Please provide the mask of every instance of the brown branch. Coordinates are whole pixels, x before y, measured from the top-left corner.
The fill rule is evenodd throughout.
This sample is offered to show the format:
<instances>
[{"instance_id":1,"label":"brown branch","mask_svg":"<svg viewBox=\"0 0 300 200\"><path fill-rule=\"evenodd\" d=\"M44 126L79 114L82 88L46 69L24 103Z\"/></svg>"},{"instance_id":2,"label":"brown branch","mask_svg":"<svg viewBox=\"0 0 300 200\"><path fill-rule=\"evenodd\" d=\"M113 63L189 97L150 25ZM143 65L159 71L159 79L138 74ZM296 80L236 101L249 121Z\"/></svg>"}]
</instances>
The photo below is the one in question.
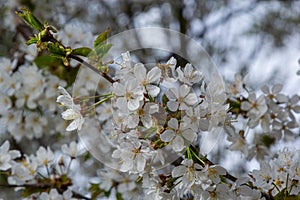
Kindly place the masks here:
<instances>
[{"instance_id":1,"label":"brown branch","mask_svg":"<svg viewBox=\"0 0 300 200\"><path fill-rule=\"evenodd\" d=\"M79 57L71 54L70 56L69 54L69 58L71 58L79 62L95 72L99 74L103 77L108 81L111 83L114 83L115 82L111 77L104 73L103 73L99 70L85 61Z\"/></svg>"}]
</instances>

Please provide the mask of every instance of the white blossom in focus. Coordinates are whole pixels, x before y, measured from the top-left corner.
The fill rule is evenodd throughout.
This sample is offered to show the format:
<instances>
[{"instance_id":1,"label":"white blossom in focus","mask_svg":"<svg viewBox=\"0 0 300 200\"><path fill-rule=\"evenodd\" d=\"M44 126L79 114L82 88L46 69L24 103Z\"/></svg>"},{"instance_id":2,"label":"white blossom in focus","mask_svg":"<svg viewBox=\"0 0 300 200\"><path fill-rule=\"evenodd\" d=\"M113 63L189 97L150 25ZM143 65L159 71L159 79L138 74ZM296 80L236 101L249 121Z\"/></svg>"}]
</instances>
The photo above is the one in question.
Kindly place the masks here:
<instances>
[{"instance_id":1,"label":"white blossom in focus","mask_svg":"<svg viewBox=\"0 0 300 200\"><path fill-rule=\"evenodd\" d=\"M196 94L192 92L190 92L191 88L189 86L185 85L181 85L179 89L175 88L171 88L171 89L167 91L166 95L169 100L167 103L168 108L172 111L176 111L177 109L181 110L185 110L190 106L192 106L196 104L198 100Z\"/></svg>"},{"instance_id":2,"label":"white blossom in focus","mask_svg":"<svg viewBox=\"0 0 300 200\"><path fill-rule=\"evenodd\" d=\"M197 136L197 135L193 130L188 127L186 127L179 125L178 120L175 118L171 118L168 122L168 126L170 129L165 130L160 136L161 140L165 142L170 142L171 145L173 150L176 152L180 152L181 151L186 147L185 140L189 143L191 143L196 140Z\"/></svg>"},{"instance_id":3,"label":"white blossom in focus","mask_svg":"<svg viewBox=\"0 0 300 200\"><path fill-rule=\"evenodd\" d=\"M256 95L254 93L250 93L248 97L248 101L243 101L241 105L241 109L247 111L250 118L251 119L256 120L260 118L267 110L268 109L266 103L264 96L262 95L257 98L256 99Z\"/></svg>"},{"instance_id":4,"label":"white blossom in focus","mask_svg":"<svg viewBox=\"0 0 300 200\"><path fill-rule=\"evenodd\" d=\"M181 165L180 165L176 167L172 170L172 177L177 178L175 177L180 177L181 182L180 185L181 185L185 188L183 189L190 189L194 183L200 180L200 176L202 167L198 164L193 162L194 161L190 159L186 159L181 162Z\"/></svg>"},{"instance_id":5,"label":"white blossom in focus","mask_svg":"<svg viewBox=\"0 0 300 200\"><path fill-rule=\"evenodd\" d=\"M142 173L146 165L147 158L149 157L149 150L147 147L143 147L141 143L138 141L133 141L131 142L123 142L118 149L113 152L112 157L120 159L122 164L120 168L120 171L125 172L131 172L135 173L137 172Z\"/></svg>"},{"instance_id":6,"label":"white blossom in focus","mask_svg":"<svg viewBox=\"0 0 300 200\"><path fill-rule=\"evenodd\" d=\"M62 113L62 118L66 120L73 120L66 129L67 131L71 131L76 130L76 129L81 130L82 126L84 122L84 119L81 113L81 108L79 104L75 104L72 97L71 96L63 87L59 86L58 88L62 94L63 95L58 96L56 102L57 102L68 108L67 110Z\"/></svg>"},{"instance_id":7,"label":"white blossom in focus","mask_svg":"<svg viewBox=\"0 0 300 200\"><path fill-rule=\"evenodd\" d=\"M220 180L220 175L224 175L226 174L226 170L222 167L218 165L211 165L213 166L206 165L204 169L203 170L203 174L202 178L204 178L203 182L206 178L206 181L210 182L211 181L215 184L216 184L220 183L221 179Z\"/></svg>"},{"instance_id":8,"label":"white blossom in focus","mask_svg":"<svg viewBox=\"0 0 300 200\"><path fill-rule=\"evenodd\" d=\"M147 74L147 71L143 64L139 63L135 65L134 70L134 74L137 80L145 88L145 92L147 93L152 97L156 97L160 91L160 88L156 85L159 83L161 76L161 70L157 67L152 68Z\"/></svg>"},{"instance_id":9,"label":"white blossom in focus","mask_svg":"<svg viewBox=\"0 0 300 200\"><path fill-rule=\"evenodd\" d=\"M144 97L143 93L143 89L141 85L139 85L138 81L134 79L130 79L132 80L127 80L124 85L120 83L116 82L113 85L113 95L114 93L117 99L117 105L118 104L120 105L120 108L126 107L130 110L133 111L139 108L140 104L140 101L142 101ZM119 101L126 102L127 105L122 104L118 103L118 102Z\"/></svg>"},{"instance_id":10,"label":"white blossom in focus","mask_svg":"<svg viewBox=\"0 0 300 200\"><path fill-rule=\"evenodd\" d=\"M202 73L198 70L194 68L191 64L188 63L183 69L180 67L179 66L176 70L178 77L179 80L185 84L192 86L192 85L201 81L203 77Z\"/></svg>"}]
</instances>

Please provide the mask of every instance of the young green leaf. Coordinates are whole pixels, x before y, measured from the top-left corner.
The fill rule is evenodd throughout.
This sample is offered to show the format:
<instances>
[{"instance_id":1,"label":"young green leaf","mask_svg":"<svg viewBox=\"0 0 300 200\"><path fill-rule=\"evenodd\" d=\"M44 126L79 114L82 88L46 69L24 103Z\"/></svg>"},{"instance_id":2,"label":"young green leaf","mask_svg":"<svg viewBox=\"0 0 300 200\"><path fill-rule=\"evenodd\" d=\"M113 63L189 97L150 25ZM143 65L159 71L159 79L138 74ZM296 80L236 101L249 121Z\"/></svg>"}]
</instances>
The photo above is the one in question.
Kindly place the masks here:
<instances>
[{"instance_id":1,"label":"young green leaf","mask_svg":"<svg viewBox=\"0 0 300 200\"><path fill-rule=\"evenodd\" d=\"M31 38L27 41L26 42L27 45L35 44L40 40L36 37L29 37Z\"/></svg>"},{"instance_id":2,"label":"young green leaf","mask_svg":"<svg viewBox=\"0 0 300 200\"><path fill-rule=\"evenodd\" d=\"M89 189L89 190L91 194L91 198L92 200L97 199L98 196L103 192L104 192L99 186L99 184L94 184L92 183Z\"/></svg>"},{"instance_id":3,"label":"young green leaf","mask_svg":"<svg viewBox=\"0 0 300 200\"><path fill-rule=\"evenodd\" d=\"M113 45L111 44L101 44L103 45L98 45L95 49L95 51L98 57L99 56L101 58L105 57L105 56Z\"/></svg>"},{"instance_id":4,"label":"young green leaf","mask_svg":"<svg viewBox=\"0 0 300 200\"><path fill-rule=\"evenodd\" d=\"M64 47L57 43L54 43L50 42L52 43L48 43L46 47L49 52L54 55L61 56L65 57L66 55L66 49L65 51Z\"/></svg>"},{"instance_id":5,"label":"young green leaf","mask_svg":"<svg viewBox=\"0 0 300 200\"><path fill-rule=\"evenodd\" d=\"M25 197L29 197L31 195L35 193L39 193L44 191L43 190L42 188L32 187L26 187L23 191L22 196Z\"/></svg>"},{"instance_id":6,"label":"young green leaf","mask_svg":"<svg viewBox=\"0 0 300 200\"><path fill-rule=\"evenodd\" d=\"M106 39L107 41L108 34L110 30L108 27L105 32L104 32L99 35L98 36L94 42L94 47L96 50L97 46L98 46L102 44Z\"/></svg>"},{"instance_id":7,"label":"young green leaf","mask_svg":"<svg viewBox=\"0 0 300 200\"><path fill-rule=\"evenodd\" d=\"M82 47L80 48L73 49L72 53L73 55L77 55L87 57L91 52L93 50L87 47Z\"/></svg>"},{"instance_id":8,"label":"young green leaf","mask_svg":"<svg viewBox=\"0 0 300 200\"><path fill-rule=\"evenodd\" d=\"M25 22L33 28L40 32L45 29L44 25L27 9L25 8L21 8L20 10L16 11L16 14Z\"/></svg>"}]
</instances>

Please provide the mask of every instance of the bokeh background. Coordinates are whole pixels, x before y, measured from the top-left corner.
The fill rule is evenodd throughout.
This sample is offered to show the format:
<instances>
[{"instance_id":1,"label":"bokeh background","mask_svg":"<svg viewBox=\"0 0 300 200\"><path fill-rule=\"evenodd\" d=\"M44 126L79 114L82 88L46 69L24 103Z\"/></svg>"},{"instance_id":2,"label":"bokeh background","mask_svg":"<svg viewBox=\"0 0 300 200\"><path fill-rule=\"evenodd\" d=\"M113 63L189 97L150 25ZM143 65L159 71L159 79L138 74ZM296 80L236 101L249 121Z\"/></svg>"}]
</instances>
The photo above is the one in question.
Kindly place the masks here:
<instances>
[{"instance_id":1,"label":"bokeh background","mask_svg":"<svg viewBox=\"0 0 300 200\"><path fill-rule=\"evenodd\" d=\"M232 0L220 1L195 1L191 0L181 1L173 1L169 0L161 1L154 0L136 1L96 1L92 0L86 1L75 0L71 1L25 0L1 0L1 18L0 55L12 55L18 39L17 35L29 36L31 32L19 21L13 11L21 6L25 6L31 9L37 16L55 26L58 30L77 26L86 31L95 34L102 32L109 26L111 30L111 35L130 29L144 27L159 27L168 28L186 34L200 43L211 56L226 78L232 78L235 72L250 73L250 81L253 85L258 87L264 83L281 82L289 81L287 88L295 88L295 83L290 80L297 70L297 62L299 55L299 43L300 1L257 1L253 0L245 1ZM144 56L141 61L147 62L148 57Z\"/></svg>"}]
</instances>

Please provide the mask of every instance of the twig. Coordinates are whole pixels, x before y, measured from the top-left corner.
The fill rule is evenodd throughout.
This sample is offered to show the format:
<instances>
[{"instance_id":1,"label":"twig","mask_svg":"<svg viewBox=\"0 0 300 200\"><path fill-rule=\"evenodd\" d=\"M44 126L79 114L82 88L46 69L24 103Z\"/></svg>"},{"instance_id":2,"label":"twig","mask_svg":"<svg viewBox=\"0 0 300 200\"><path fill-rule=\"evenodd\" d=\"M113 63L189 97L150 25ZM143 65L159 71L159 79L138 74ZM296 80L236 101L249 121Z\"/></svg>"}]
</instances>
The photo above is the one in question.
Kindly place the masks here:
<instances>
[{"instance_id":1,"label":"twig","mask_svg":"<svg viewBox=\"0 0 300 200\"><path fill-rule=\"evenodd\" d=\"M69 58L71 58L79 62L95 72L99 74L103 77L108 81L111 83L114 83L115 82L111 77L104 73L103 73L99 70L93 66L86 62L84 60L77 56L71 54L70 56L69 54Z\"/></svg>"}]
</instances>

